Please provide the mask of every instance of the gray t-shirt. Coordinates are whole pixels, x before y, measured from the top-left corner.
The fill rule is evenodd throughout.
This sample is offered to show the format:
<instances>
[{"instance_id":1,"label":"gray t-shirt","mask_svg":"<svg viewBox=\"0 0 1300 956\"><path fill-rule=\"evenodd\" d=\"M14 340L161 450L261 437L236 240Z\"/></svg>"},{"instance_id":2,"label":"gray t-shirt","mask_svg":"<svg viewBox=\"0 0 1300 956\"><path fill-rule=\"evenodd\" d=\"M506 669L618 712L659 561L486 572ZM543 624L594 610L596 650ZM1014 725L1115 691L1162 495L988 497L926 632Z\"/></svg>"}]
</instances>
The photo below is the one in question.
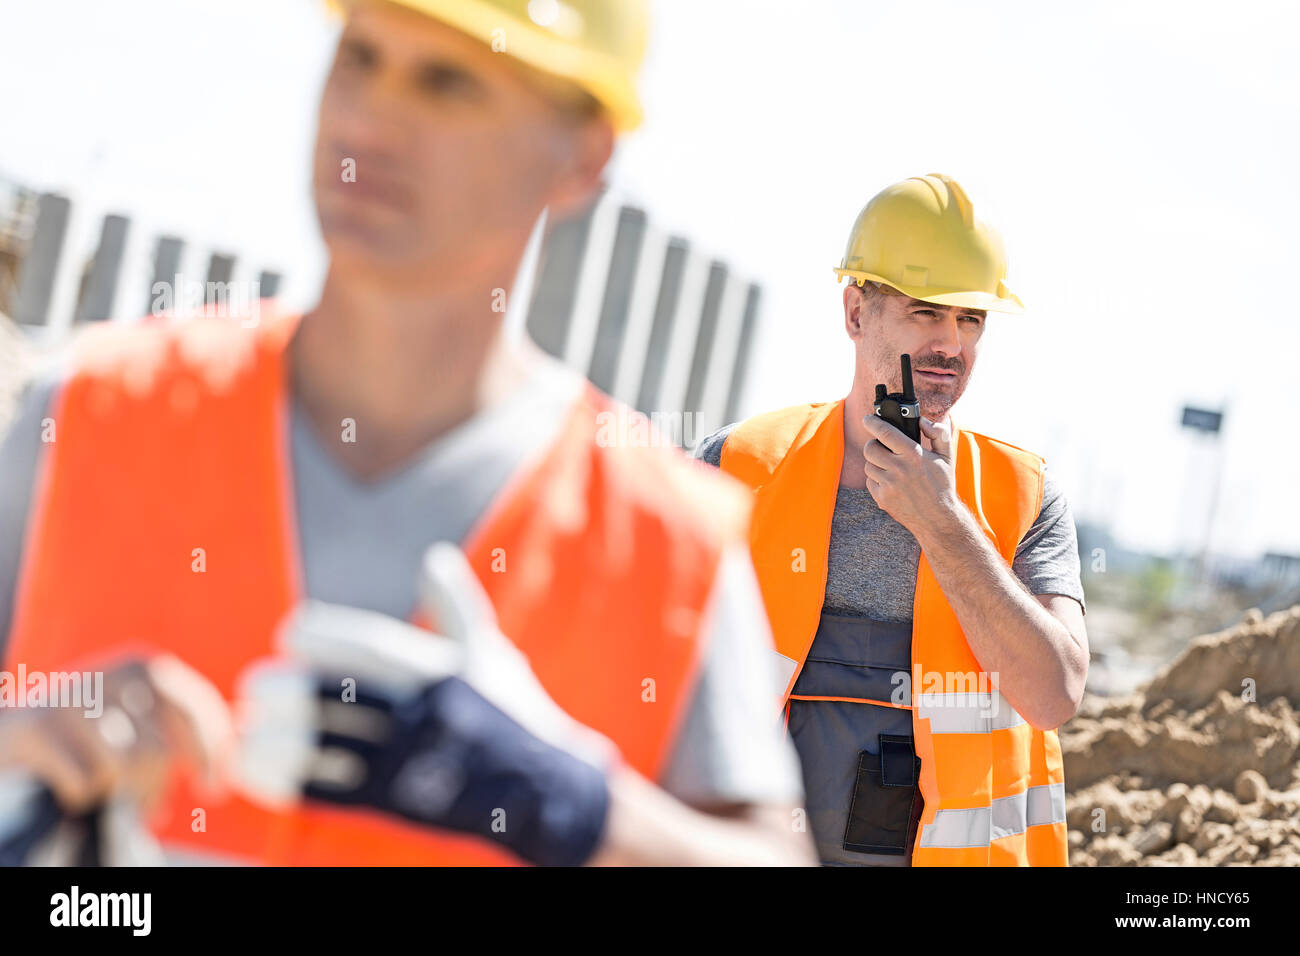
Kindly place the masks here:
<instances>
[{"instance_id":1,"label":"gray t-shirt","mask_svg":"<svg viewBox=\"0 0 1300 956\"><path fill-rule=\"evenodd\" d=\"M794 693L830 694L821 684L843 666L855 667L862 678L874 673L886 682L873 700L887 696L889 670L909 671L916 574L921 548L913 535L878 506L868 489L838 488L829 542L827 576L821 624L808 653L808 661ZM828 865L865 866L908 866L910 856L860 852L843 846L860 749L875 752L879 734L912 736L910 711L885 707L837 702L790 701L789 730L801 752L809 817L821 862ZM1066 499L1047 472L1040 514L1020 542L1011 567L1033 594L1064 594L1084 603L1075 528ZM720 468L722 449L733 424L705 438L696 449L696 457ZM918 798L912 805L912 834L922 805ZM870 647L856 646L868 634Z\"/></svg>"},{"instance_id":2,"label":"gray t-shirt","mask_svg":"<svg viewBox=\"0 0 1300 956\"><path fill-rule=\"evenodd\" d=\"M427 446L408 465L376 482L357 482L338 465L295 402L288 417L297 527L307 596L321 601L359 607L407 620L416 607L417 573L423 553L436 540L461 541L514 472L545 452L583 384L580 377L538 352L529 376L508 396ZM771 633L746 548L738 546L721 561L705 623L706 658L677 743L658 782L678 799L697 805L748 803L798 803L802 796L797 755L782 733L769 690L775 683ZM65 374L56 367L38 378L24 395L18 416L0 442L0 662L8 632L35 476L42 450L41 423ZM356 422L357 444L364 442L365 421Z\"/></svg>"}]
</instances>

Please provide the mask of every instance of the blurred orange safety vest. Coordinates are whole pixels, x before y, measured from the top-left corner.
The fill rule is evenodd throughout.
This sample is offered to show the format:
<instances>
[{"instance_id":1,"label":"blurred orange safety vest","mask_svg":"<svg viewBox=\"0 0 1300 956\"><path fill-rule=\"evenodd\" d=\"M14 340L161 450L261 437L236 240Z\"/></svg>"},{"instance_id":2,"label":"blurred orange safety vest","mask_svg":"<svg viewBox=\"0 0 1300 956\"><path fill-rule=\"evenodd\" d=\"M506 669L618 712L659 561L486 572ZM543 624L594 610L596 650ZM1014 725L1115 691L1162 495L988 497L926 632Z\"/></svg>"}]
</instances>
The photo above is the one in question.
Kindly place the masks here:
<instances>
[{"instance_id":1,"label":"blurred orange safety vest","mask_svg":"<svg viewBox=\"0 0 1300 956\"><path fill-rule=\"evenodd\" d=\"M1057 732L1034 729L998 692L974 656L923 552L917 569L912 634L910 704L862 700L856 702L911 709L916 754L921 760L920 785L924 808L911 859L914 866L1067 865L1067 837L1063 766ZM817 631L824 598L831 525L843 459L844 402L791 407L752 418L733 429L722 448L721 467L757 491L750 531L751 551L774 634L784 688L780 705L786 706ZM957 491L1007 563L1041 508L1044 463L1038 455L958 427L952 424Z\"/></svg>"},{"instance_id":2,"label":"blurred orange safety vest","mask_svg":"<svg viewBox=\"0 0 1300 956\"><path fill-rule=\"evenodd\" d=\"M269 653L278 621L302 596L287 439L288 396L284 353L298 317L281 315L250 331L217 319L117 329L91 351L95 360L66 381L52 414L58 428L38 478L8 657L31 671L81 669L97 659L108 665L124 651L169 651L204 673L229 700L246 664ZM597 440L598 414L614 407L608 398L588 387L543 458L514 477L466 540L466 552L496 609L503 630L525 652L544 687L574 718L613 739L632 768L655 780L669 754L698 673L702 617L727 541L743 542L750 500L744 489L713 476L667 448L615 446ZM313 806L275 814L235 796L221 803L201 799L189 775L178 772L153 829L166 848L183 856L290 865L511 863L516 859L484 840L421 829L370 812Z\"/></svg>"}]
</instances>

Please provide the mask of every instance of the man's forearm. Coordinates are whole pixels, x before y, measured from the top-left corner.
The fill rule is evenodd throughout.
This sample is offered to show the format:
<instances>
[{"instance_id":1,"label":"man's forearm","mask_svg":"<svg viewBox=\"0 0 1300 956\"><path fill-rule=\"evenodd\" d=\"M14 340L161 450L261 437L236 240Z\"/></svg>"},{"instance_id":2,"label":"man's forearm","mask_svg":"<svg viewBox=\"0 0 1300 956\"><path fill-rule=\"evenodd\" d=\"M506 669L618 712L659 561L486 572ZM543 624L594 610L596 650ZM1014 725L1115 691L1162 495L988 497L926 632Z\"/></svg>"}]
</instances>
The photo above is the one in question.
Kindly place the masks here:
<instances>
[{"instance_id":1,"label":"man's forearm","mask_svg":"<svg viewBox=\"0 0 1300 956\"><path fill-rule=\"evenodd\" d=\"M610 802L604 835L589 865L679 866L792 865L817 865L810 834L794 829L793 807L747 807L742 813L725 816L706 813L682 803L632 770L620 767L609 779Z\"/></svg>"},{"instance_id":2,"label":"man's forearm","mask_svg":"<svg viewBox=\"0 0 1300 956\"><path fill-rule=\"evenodd\" d=\"M991 674L1002 695L1031 725L1043 729L1055 729L1073 714L1076 703L1071 687L1077 657L1081 653L1069 630L1028 593L963 503L958 501L946 510L943 518L917 535L920 545L982 668Z\"/></svg>"}]
</instances>

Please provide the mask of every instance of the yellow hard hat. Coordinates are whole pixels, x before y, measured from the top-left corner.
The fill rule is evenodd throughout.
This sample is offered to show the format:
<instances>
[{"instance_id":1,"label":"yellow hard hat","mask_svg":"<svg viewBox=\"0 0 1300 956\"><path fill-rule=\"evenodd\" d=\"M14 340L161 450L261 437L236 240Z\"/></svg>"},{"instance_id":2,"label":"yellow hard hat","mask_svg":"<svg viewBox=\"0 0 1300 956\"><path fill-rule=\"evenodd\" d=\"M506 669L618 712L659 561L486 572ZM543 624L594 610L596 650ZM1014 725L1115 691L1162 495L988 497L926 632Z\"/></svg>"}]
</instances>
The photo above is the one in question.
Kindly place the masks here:
<instances>
[{"instance_id":1,"label":"yellow hard hat","mask_svg":"<svg viewBox=\"0 0 1300 956\"><path fill-rule=\"evenodd\" d=\"M1023 302L1006 286L1006 259L1000 237L994 229L975 218L969 197L955 180L940 173L906 179L881 191L862 210L855 221L837 277L851 276L859 285L866 281L881 283L913 298L944 305L1012 313L1024 312Z\"/></svg>"},{"instance_id":2,"label":"yellow hard hat","mask_svg":"<svg viewBox=\"0 0 1300 956\"><path fill-rule=\"evenodd\" d=\"M620 133L640 126L642 115L635 82L644 57L648 32L647 0L392 0L402 5L439 20L542 72L570 81L598 100ZM358 0L332 0L334 5L346 7Z\"/></svg>"}]
</instances>

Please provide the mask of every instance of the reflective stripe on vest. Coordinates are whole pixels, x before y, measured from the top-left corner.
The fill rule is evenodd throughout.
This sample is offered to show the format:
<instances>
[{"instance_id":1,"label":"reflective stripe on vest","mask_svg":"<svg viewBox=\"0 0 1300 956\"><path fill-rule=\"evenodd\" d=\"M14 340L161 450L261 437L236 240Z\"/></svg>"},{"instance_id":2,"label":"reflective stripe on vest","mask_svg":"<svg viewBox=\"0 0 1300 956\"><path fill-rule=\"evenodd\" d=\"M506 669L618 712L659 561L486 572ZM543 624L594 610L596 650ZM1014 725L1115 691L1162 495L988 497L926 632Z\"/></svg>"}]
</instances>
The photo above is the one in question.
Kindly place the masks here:
<instances>
[{"instance_id":1,"label":"reflective stripe on vest","mask_svg":"<svg viewBox=\"0 0 1300 956\"><path fill-rule=\"evenodd\" d=\"M1057 733L1032 728L997 690L972 653L956 617L922 551L917 567L913 618L911 704L915 751L921 759L920 786L925 805L912 858L913 865L1065 865L1067 857L1063 767ZM720 466L756 491L750 545L782 668L781 705L789 698L815 636L824 597L831 525L844 455L844 402L791 407L755 417L733 428L723 446ZM1009 567L1018 543L1041 509L1043 463L1039 455L961 428L952 422L957 493Z\"/></svg>"},{"instance_id":2,"label":"reflective stripe on vest","mask_svg":"<svg viewBox=\"0 0 1300 956\"><path fill-rule=\"evenodd\" d=\"M987 693L970 692L950 693L920 693L915 696L920 716L930 721L930 734L967 734L990 733L995 730L1010 729L1026 722L996 689Z\"/></svg>"},{"instance_id":3,"label":"reflective stripe on vest","mask_svg":"<svg viewBox=\"0 0 1300 956\"><path fill-rule=\"evenodd\" d=\"M1025 792L995 799L988 808L939 810L935 820L918 838L924 847L965 848L985 845L990 838L999 839L1024 833L1031 826L1048 825L1065 822L1065 792L1063 782L1030 788Z\"/></svg>"},{"instance_id":4,"label":"reflective stripe on vest","mask_svg":"<svg viewBox=\"0 0 1300 956\"><path fill-rule=\"evenodd\" d=\"M794 676L798 670L800 665L798 661L776 650L772 650L775 662L774 671L776 683L772 690L778 697L783 697L794 684Z\"/></svg>"},{"instance_id":5,"label":"reflective stripe on vest","mask_svg":"<svg viewBox=\"0 0 1300 956\"><path fill-rule=\"evenodd\" d=\"M274 627L302 595L287 443L287 389L283 354L297 317L267 317L256 331L209 319L104 329L115 341L60 389L52 415L58 422L58 441L48 447L37 482L7 659L35 670L66 670L75 662L111 664L125 652L171 652L200 670L232 701L243 668L271 652ZM466 540L465 550L497 612L503 630L527 655L541 683L569 714L614 740L628 764L655 780L669 755L698 671L701 623L724 546L743 537L749 502L744 491L665 447L608 447L597 440L597 414L614 406L590 389L576 404L548 453L513 478ZM312 805L279 814L234 797L222 803L203 797L186 774L178 773L152 829L172 851L291 865L474 863L512 863L505 851L477 838L431 832L364 811ZM203 549L205 568L196 573L194 549Z\"/></svg>"}]
</instances>

